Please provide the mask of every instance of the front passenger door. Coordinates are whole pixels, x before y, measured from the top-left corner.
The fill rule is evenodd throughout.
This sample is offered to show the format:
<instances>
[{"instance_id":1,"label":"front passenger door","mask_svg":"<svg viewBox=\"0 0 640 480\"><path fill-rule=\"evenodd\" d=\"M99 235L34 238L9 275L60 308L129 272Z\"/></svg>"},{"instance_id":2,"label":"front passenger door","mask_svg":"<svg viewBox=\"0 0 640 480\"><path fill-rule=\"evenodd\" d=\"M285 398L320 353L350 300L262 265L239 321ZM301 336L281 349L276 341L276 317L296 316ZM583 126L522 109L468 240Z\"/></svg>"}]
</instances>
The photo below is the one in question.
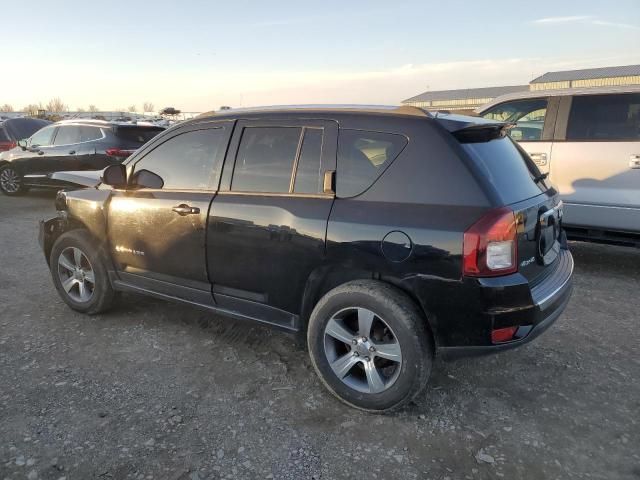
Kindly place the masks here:
<instances>
[{"instance_id":1,"label":"front passenger door","mask_svg":"<svg viewBox=\"0 0 640 480\"><path fill-rule=\"evenodd\" d=\"M230 120L193 125L157 139L158 145L147 151L129 167L129 177L134 178L145 169L161 177L164 183L161 188L136 188L134 184L123 190L114 190L108 211L108 237L112 256L115 260L120 281L128 285L203 304L212 304L211 288L207 273L205 244L207 219L210 205L218 187L222 163L233 125Z\"/></svg>"}]
</instances>

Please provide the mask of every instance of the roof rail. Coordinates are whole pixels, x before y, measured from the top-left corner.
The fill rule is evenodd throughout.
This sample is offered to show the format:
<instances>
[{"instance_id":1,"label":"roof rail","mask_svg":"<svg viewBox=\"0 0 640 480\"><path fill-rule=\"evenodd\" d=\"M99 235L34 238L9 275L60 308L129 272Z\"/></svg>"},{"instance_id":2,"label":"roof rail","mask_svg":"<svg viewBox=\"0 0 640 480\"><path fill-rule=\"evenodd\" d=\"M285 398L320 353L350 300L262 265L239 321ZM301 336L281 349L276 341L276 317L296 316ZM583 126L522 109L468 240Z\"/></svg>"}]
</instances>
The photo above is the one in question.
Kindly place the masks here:
<instances>
[{"instance_id":1,"label":"roof rail","mask_svg":"<svg viewBox=\"0 0 640 480\"><path fill-rule=\"evenodd\" d=\"M229 115L249 113L275 112L294 111L302 111L306 110L313 111L357 111L379 113L386 113L428 117L432 116L428 111L419 107L408 105L393 106L377 105L350 105L346 104L340 105L318 104L320 105L280 105L266 106L242 108L228 109L216 111L214 110L202 113L194 118L200 118L221 115Z\"/></svg>"}]
</instances>

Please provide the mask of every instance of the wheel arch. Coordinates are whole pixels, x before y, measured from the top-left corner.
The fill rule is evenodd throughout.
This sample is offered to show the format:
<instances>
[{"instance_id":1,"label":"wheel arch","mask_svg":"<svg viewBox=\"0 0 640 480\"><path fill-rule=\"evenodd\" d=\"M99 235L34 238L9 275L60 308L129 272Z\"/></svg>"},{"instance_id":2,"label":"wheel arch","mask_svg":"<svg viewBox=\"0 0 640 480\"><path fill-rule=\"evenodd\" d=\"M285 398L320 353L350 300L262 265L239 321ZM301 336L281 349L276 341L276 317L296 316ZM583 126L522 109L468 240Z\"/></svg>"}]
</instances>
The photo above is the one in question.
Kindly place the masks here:
<instances>
[{"instance_id":1,"label":"wheel arch","mask_svg":"<svg viewBox=\"0 0 640 480\"><path fill-rule=\"evenodd\" d=\"M43 244L43 248L45 256L48 262L50 259L51 253L53 246L59 237L68 232L75 230L86 230L92 238L97 240L96 236L92 234L91 230L80 220L74 217L64 215L45 221L43 227L44 233Z\"/></svg>"},{"instance_id":2,"label":"wheel arch","mask_svg":"<svg viewBox=\"0 0 640 480\"><path fill-rule=\"evenodd\" d=\"M436 348L436 326L433 315L427 310L414 291L404 282L399 278L382 274L375 271L354 268L341 265L328 265L315 270L308 278L304 290L300 314L300 331L306 334L310 316L315 306L322 297L331 290L339 286L355 280L374 280L392 286L407 296L416 306L421 313L434 343L432 347Z\"/></svg>"}]
</instances>

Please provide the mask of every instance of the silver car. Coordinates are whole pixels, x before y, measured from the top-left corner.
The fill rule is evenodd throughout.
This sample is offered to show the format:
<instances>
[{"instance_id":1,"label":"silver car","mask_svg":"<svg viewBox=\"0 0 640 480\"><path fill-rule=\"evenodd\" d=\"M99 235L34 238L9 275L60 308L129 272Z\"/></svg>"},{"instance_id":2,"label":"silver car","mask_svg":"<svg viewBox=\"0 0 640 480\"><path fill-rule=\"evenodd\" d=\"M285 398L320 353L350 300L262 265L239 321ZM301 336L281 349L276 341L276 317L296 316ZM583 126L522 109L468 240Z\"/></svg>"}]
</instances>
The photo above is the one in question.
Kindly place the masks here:
<instances>
[{"instance_id":1,"label":"silver car","mask_svg":"<svg viewBox=\"0 0 640 480\"><path fill-rule=\"evenodd\" d=\"M595 240L621 242L640 245L640 86L603 87L520 92L499 97L475 111L482 117L516 123L510 134L528 153L543 173L547 173L560 192L565 205L564 224L571 237Z\"/></svg>"}]
</instances>

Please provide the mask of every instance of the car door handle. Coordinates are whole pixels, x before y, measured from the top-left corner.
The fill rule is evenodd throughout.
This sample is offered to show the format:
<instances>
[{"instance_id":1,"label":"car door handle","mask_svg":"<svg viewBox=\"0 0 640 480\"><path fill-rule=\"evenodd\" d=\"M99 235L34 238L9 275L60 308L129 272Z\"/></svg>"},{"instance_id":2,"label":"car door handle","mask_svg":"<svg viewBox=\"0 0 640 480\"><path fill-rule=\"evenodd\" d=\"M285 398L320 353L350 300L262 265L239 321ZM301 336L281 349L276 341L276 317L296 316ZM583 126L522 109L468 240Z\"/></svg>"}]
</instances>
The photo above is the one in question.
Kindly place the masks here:
<instances>
[{"instance_id":1,"label":"car door handle","mask_svg":"<svg viewBox=\"0 0 640 480\"><path fill-rule=\"evenodd\" d=\"M191 214L199 214L201 210L197 207L192 207L186 204L181 204L173 207L172 210L182 216L188 215Z\"/></svg>"},{"instance_id":2,"label":"car door handle","mask_svg":"<svg viewBox=\"0 0 640 480\"><path fill-rule=\"evenodd\" d=\"M640 155L638 154L632 154L629 161L629 167L632 169L640 169Z\"/></svg>"},{"instance_id":3,"label":"car door handle","mask_svg":"<svg viewBox=\"0 0 640 480\"><path fill-rule=\"evenodd\" d=\"M39 154L37 155L43 155L45 152L41 150L40 149L37 153Z\"/></svg>"},{"instance_id":4,"label":"car door handle","mask_svg":"<svg viewBox=\"0 0 640 480\"><path fill-rule=\"evenodd\" d=\"M545 153L531 153L530 156L534 163L539 166L543 166L547 165L547 154Z\"/></svg>"},{"instance_id":5,"label":"car door handle","mask_svg":"<svg viewBox=\"0 0 640 480\"><path fill-rule=\"evenodd\" d=\"M69 150L69 155L72 155L76 153L76 152L75 150L71 150L70 152Z\"/></svg>"}]
</instances>

